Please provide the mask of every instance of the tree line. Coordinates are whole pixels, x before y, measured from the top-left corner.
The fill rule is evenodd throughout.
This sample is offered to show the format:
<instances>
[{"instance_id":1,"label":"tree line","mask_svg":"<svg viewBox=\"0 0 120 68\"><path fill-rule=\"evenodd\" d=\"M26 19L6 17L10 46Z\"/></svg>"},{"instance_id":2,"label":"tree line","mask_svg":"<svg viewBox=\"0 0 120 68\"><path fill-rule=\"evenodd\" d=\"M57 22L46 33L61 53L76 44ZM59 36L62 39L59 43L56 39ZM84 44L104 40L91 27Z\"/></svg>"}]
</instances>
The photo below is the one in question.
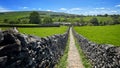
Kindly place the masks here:
<instances>
[{"instance_id":1,"label":"tree line","mask_svg":"<svg viewBox=\"0 0 120 68\"><path fill-rule=\"evenodd\" d=\"M67 22L74 23L78 25L92 25L96 26L101 25L109 25L120 24L120 15L110 15L106 14L102 15L91 16L77 15L71 15L67 16L65 15L61 16L63 15L57 16L59 15L55 16L57 15L48 15L43 17L38 13L40 12L34 11L31 13L30 13L29 17L25 17L19 18L15 20L12 20L4 19L4 23L15 24L52 24L54 22ZM112 19L112 21L106 20L108 21L99 21L97 17L111 17ZM86 22L86 21L83 19L87 17L91 17L91 19L90 20Z\"/></svg>"}]
</instances>

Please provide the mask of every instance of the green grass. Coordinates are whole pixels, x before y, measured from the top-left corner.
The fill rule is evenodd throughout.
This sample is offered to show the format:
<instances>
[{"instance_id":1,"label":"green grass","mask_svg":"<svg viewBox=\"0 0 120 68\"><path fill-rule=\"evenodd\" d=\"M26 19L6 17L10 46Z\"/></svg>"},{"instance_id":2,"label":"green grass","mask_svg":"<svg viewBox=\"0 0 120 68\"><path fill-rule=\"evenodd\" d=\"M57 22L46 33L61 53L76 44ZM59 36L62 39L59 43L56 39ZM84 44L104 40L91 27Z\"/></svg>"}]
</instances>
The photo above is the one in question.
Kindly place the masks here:
<instances>
[{"instance_id":1,"label":"green grass","mask_svg":"<svg viewBox=\"0 0 120 68\"><path fill-rule=\"evenodd\" d=\"M70 39L68 37L68 41L65 49L64 54L61 58L57 65L56 64L55 68L66 68L67 64L68 53L69 49L69 45Z\"/></svg>"},{"instance_id":2,"label":"green grass","mask_svg":"<svg viewBox=\"0 0 120 68\"><path fill-rule=\"evenodd\" d=\"M112 21L112 18L110 17L102 17L96 16L96 18L97 18L99 22L103 22ZM85 22L89 22L94 16L92 17L83 17L83 19ZM80 18L75 18L75 20L80 20Z\"/></svg>"},{"instance_id":3,"label":"green grass","mask_svg":"<svg viewBox=\"0 0 120 68\"><path fill-rule=\"evenodd\" d=\"M120 25L112 25L110 26L88 26L78 27L74 27L74 28L77 32L85 37L91 41L92 41L99 44L111 44L116 46L120 46L120 38L119 40L120 36Z\"/></svg>"},{"instance_id":4,"label":"green grass","mask_svg":"<svg viewBox=\"0 0 120 68\"><path fill-rule=\"evenodd\" d=\"M112 21L112 18L110 17L96 17L100 23L100 21L103 22ZM89 21L94 17L84 17L84 19L83 17L84 21Z\"/></svg>"},{"instance_id":5,"label":"green grass","mask_svg":"<svg viewBox=\"0 0 120 68\"><path fill-rule=\"evenodd\" d=\"M74 38L75 40L75 44L79 53L80 56L83 64L85 68L92 68L92 66L89 61L84 54L80 46L79 47L79 43L78 43L76 38Z\"/></svg>"},{"instance_id":6,"label":"green grass","mask_svg":"<svg viewBox=\"0 0 120 68\"><path fill-rule=\"evenodd\" d=\"M56 34L61 34L65 33L68 27L62 26L60 27L48 27L34 28L18 28L19 32L33 35L41 37L50 36Z\"/></svg>"},{"instance_id":7,"label":"green grass","mask_svg":"<svg viewBox=\"0 0 120 68\"><path fill-rule=\"evenodd\" d=\"M0 20L2 23L4 19L14 20L20 18L24 17L28 17L31 12L7 12L3 14L0 14Z\"/></svg>"}]
</instances>

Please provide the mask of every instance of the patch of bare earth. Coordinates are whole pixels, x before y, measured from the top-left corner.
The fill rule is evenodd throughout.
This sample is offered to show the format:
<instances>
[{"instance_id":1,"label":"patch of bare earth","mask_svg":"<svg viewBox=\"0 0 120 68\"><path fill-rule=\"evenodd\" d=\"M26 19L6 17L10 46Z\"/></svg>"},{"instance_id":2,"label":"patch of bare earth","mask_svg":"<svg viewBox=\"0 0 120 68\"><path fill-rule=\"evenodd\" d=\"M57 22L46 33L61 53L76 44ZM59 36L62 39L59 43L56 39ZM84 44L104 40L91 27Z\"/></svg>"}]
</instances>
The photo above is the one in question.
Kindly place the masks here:
<instances>
[{"instance_id":1,"label":"patch of bare earth","mask_svg":"<svg viewBox=\"0 0 120 68\"><path fill-rule=\"evenodd\" d=\"M75 45L75 42L72 31L72 28L70 28L70 38L69 49L67 62L68 62L67 68L84 68L84 67L80 58L79 52L78 51Z\"/></svg>"}]
</instances>

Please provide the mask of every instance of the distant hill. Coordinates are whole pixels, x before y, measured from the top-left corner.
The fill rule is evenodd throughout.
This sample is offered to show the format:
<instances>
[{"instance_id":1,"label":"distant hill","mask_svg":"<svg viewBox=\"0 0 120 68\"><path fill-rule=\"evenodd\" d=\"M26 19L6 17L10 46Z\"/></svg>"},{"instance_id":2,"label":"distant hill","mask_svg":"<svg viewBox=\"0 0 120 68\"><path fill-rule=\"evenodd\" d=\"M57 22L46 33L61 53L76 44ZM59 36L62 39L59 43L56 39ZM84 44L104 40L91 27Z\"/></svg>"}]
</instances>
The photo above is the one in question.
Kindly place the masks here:
<instances>
[{"instance_id":1,"label":"distant hill","mask_svg":"<svg viewBox=\"0 0 120 68\"><path fill-rule=\"evenodd\" d=\"M16 11L12 12L0 12L0 23L3 22L4 19L15 20L19 18L28 18L30 14L32 11ZM74 14L70 14L61 12L57 12L47 11L38 11L41 17L50 16L58 17L59 16L74 16Z\"/></svg>"}]
</instances>

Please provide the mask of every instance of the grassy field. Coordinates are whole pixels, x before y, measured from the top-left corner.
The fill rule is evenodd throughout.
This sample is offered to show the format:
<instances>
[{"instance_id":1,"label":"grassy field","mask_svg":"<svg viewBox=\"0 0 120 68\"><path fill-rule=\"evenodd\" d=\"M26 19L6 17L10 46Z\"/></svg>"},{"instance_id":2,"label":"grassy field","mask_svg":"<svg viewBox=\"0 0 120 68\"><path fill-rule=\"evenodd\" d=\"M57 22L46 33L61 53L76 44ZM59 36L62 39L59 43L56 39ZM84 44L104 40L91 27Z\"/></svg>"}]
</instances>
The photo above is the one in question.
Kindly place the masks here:
<instances>
[{"instance_id":1,"label":"grassy field","mask_svg":"<svg viewBox=\"0 0 120 68\"><path fill-rule=\"evenodd\" d=\"M97 18L99 22L103 22L112 21L112 18L108 16L109 17L102 17L96 16L96 18ZM85 22L89 22L94 16L92 17L83 17L83 19ZM80 20L80 18L76 18L73 20Z\"/></svg>"},{"instance_id":2,"label":"grassy field","mask_svg":"<svg viewBox=\"0 0 120 68\"><path fill-rule=\"evenodd\" d=\"M65 33L68 27L62 26L60 27L48 27L34 28L18 28L19 32L33 35L41 37L50 36L56 34L61 34Z\"/></svg>"},{"instance_id":3,"label":"grassy field","mask_svg":"<svg viewBox=\"0 0 120 68\"><path fill-rule=\"evenodd\" d=\"M100 23L100 21L103 22L112 21L112 18L110 17L96 17ZM89 21L94 17L84 17L84 19L83 17L84 21Z\"/></svg>"},{"instance_id":4,"label":"grassy field","mask_svg":"<svg viewBox=\"0 0 120 68\"><path fill-rule=\"evenodd\" d=\"M77 32L85 37L91 41L92 41L99 44L112 44L116 46L120 46L120 38L119 40L120 36L120 25L112 25L110 26L88 26L78 27L74 27L74 28Z\"/></svg>"},{"instance_id":5,"label":"grassy field","mask_svg":"<svg viewBox=\"0 0 120 68\"><path fill-rule=\"evenodd\" d=\"M7 12L3 14L0 14L0 23L4 23L3 22L4 19L15 20L19 18L26 17L28 17L31 12L8 12L7 14Z\"/></svg>"}]
</instances>

